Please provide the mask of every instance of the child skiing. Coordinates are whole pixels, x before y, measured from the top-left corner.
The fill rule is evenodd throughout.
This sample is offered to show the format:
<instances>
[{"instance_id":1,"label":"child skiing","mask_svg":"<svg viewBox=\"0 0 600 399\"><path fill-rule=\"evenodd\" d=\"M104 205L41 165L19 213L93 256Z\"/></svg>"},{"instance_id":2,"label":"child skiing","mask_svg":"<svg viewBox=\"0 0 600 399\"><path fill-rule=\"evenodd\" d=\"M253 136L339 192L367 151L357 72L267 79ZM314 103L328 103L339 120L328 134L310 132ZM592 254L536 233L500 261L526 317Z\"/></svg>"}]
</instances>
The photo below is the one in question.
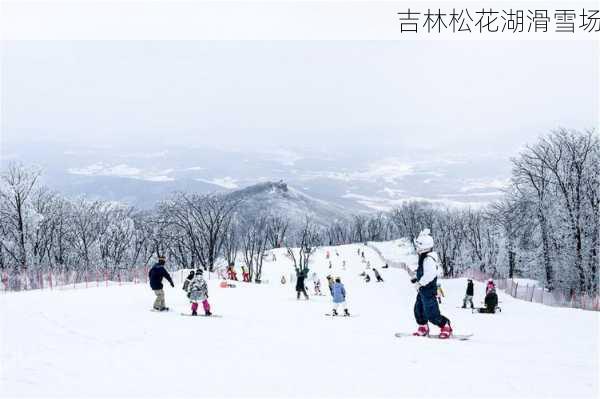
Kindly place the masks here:
<instances>
[{"instance_id":1,"label":"child skiing","mask_svg":"<svg viewBox=\"0 0 600 399\"><path fill-rule=\"evenodd\" d=\"M340 277L336 277L335 281L332 286L333 306L332 316L337 316L338 314L337 310L339 306L342 306L344 310L344 316L350 316L347 307L345 300L346 294L345 288L341 281Z\"/></svg>"},{"instance_id":2,"label":"child skiing","mask_svg":"<svg viewBox=\"0 0 600 399\"><path fill-rule=\"evenodd\" d=\"M416 276L411 281L417 291L417 296L414 309L415 318L418 325L418 330L412 335L419 336L425 336L429 335L428 321L432 323L440 328L439 338L446 339L452 334L452 330L449 319L440 314L438 302L436 298L437 286L437 279L438 259L437 255L433 250L434 242L429 229L425 229L420 233L415 242L416 249L419 256Z\"/></svg>"},{"instance_id":3,"label":"child skiing","mask_svg":"<svg viewBox=\"0 0 600 399\"><path fill-rule=\"evenodd\" d=\"M446 296L445 295L440 283L438 283L437 286L437 292L436 296L439 304L443 303L442 302L442 298Z\"/></svg>"},{"instance_id":4,"label":"child skiing","mask_svg":"<svg viewBox=\"0 0 600 399\"><path fill-rule=\"evenodd\" d=\"M203 307L206 316L210 316L213 314L210 311L210 305L208 301L208 291L207 284L203 277L203 269L197 269L190 281L191 272L186 281L187 285L184 282L184 287L187 288L188 296L191 302L192 316L197 316L198 302L202 302Z\"/></svg>"}]
</instances>

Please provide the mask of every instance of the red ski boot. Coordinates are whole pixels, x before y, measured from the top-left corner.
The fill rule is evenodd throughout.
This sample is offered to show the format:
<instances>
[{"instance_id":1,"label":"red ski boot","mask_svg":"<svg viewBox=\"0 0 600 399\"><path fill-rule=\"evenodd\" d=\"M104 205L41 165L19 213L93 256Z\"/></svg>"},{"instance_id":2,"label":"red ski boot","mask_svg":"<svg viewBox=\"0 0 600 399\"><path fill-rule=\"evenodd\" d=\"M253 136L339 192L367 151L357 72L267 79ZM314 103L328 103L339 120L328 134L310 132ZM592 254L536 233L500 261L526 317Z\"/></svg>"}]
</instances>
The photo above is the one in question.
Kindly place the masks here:
<instances>
[{"instance_id":1,"label":"red ski boot","mask_svg":"<svg viewBox=\"0 0 600 399\"><path fill-rule=\"evenodd\" d=\"M412 334L414 335L412 336L428 336L429 334L429 329L427 324L423 325L419 325L418 330Z\"/></svg>"},{"instance_id":2,"label":"red ski boot","mask_svg":"<svg viewBox=\"0 0 600 399\"><path fill-rule=\"evenodd\" d=\"M440 339L448 339L452 333L452 329L450 325L450 323L446 323L441 329L439 336Z\"/></svg>"}]
</instances>

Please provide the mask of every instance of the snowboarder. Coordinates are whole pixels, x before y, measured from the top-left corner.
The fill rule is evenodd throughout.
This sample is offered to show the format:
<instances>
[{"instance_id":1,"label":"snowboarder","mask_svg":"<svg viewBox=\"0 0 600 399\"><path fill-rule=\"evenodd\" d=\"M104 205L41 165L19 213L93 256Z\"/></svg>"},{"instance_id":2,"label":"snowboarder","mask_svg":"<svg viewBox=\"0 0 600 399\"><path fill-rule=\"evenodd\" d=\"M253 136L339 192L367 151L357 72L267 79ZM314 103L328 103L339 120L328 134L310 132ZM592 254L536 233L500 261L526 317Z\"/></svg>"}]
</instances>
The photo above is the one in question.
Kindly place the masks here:
<instances>
[{"instance_id":1,"label":"snowboarder","mask_svg":"<svg viewBox=\"0 0 600 399\"><path fill-rule=\"evenodd\" d=\"M484 302L485 303L485 307L483 308L479 308L476 310L480 313L492 313L492 314L496 312L498 303L498 296L497 296L495 288L492 288L486 295Z\"/></svg>"},{"instance_id":2,"label":"snowboarder","mask_svg":"<svg viewBox=\"0 0 600 399\"><path fill-rule=\"evenodd\" d=\"M487 283L486 286L486 296L492 289L495 290L495 284L493 280L493 279L489 278Z\"/></svg>"},{"instance_id":3,"label":"snowboarder","mask_svg":"<svg viewBox=\"0 0 600 399\"><path fill-rule=\"evenodd\" d=\"M296 286L297 298L299 301L301 292L304 296L307 301L309 298L307 293L306 290L304 281L305 281L308 270L309 269L305 269L301 271L300 269L296 269L296 273L297 277Z\"/></svg>"},{"instance_id":4,"label":"snowboarder","mask_svg":"<svg viewBox=\"0 0 600 399\"><path fill-rule=\"evenodd\" d=\"M463 304L462 308L466 308L467 302L469 302L472 310L474 308L473 299L474 291L474 287L472 279L468 279L467 289L466 290L466 294L463 300Z\"/></svg>"},{"instance_id":5,"label":"snowboarder","mask_svg":"<svg viewBox=\"0 0 600 399\"><path fill-rule=\"evenodd\" d=\"M419 329L412 335L419 336L424 336L429 335L428 321L441 328L439 338L446 339L452 334L452 330L449 319L440 314L439 305L436 298L437 286L438 262L438 256L433 250L434 242L429 229L423 229L415 241L415 245L419 256L416 276L411 281L417 291L417 296L414 308L414 314Z\"/></svg>"},{"instance_id":6,"label":"snowboarder","mask_svg":"<svg viewBox=\"0 0 600 399\"><path fill-rule=\"evenodd\" d=\"M245 282L249 282L250 280L248 268L247 270L245 266L242 266L242 271L243 281Z\"/></svg>"},{"instance_id":7,"label":"snowboarder","mask_svg":"<svg viewBox=\"0 0 600 399\"><path fill-rule=\"evenodd\" d=\"M389 268L389 267L387 263L383 266L381 267L385 269L388 268Z\"/></svg>"},{"instance_id":8,"label":"snowboarder","mask_svg":"<svg viewBox=\"0 0 600 399\"><path fill-rule=\"evenodd\" d=\"M328 283L328 287L331 295L333 296L333 287L334 281L332 276L331 275L327 275L326 278Z\"/></svg>"},{"instance_id":9,"label":"snowboarder","mask_svg":"<svg viewBox=\"0 0 600 399\"><path fill-rule=\"evenodd\" d=\"M237 281L237 274L234 267L235 267L233 263L229 265L227 269L228 279Z\"/></svg>"},{"instance_id":10,"label":"snowboarder","mask_svg":"<svg viewBox=\"0 0 600 399\"><path fill-rule=\"evenodd\" d=\"M170 275L164 266L165 264L165 256L158 256L158 263L154 264L152 268L149 271L148 275L151 289L152 289L156 296L153 306L154 310L163 311L167 311L170 309L165 306L165 299L162 281L164 277L174 288L174 284Z\"/></svg>"},{"instance_id":11,"label":"snowboarder","mask_svg":"<svg viewBox=\"0 0 600 399\"><path fill-rule=\"evenodd\" d=\"M313 272L312 277L314 288L315 295L321 296L322 294L320 290L320 280L316 272Z\"/></svg>"},{"instance_id":12,"label":"snowboarder","mask_svg":"<svg viewBox=\"0 0 600 399\"><path fill-rule=\"evenodd\" d=\"M443 303L442 302L442 297L445 297L445 295L440 283L438 283L437 286L436 297L438 301L439 304Z\"/></svg>"},{"instance_id":13,"label":"snowboarder","mask_svg":"<svg viewBox=\"0 0 600 399\"><path fill-rule=\"evenodd\" d=\"M211 316L212 314L210 311L210 305L208 301L208 289L207 284L203 277L203 269L197 269L192 279L189 283L187 287L188 297L190 300L192 312L192 316L197 316L198 302L202 302L203 307L206 316Z\"/></svg>"},{"instance_id":14,"label":"snowboarder","mask_svg":"<svg viewBox=\"0 0 600 399\"><path fill-rule=\"evenodd\" d=\"M376 279L376 282L384 282L384 280L382 278L380 274L377 270L377 269L374 268L372 269Z\"/></svg>"},{"instance_id":15,"label":"snowboarder","mask_svg":"<svg viewBox=\"0 0 600 399\"><path fill-rule=\"evenodd\" d=\"M361 256L364 260L365 256L364 251L361 252Z\"/></svg>"},{"instance_id":16,"label":"snowboarder","mask_svg":"<svg viewBox=\"0 0 600 399\"><path fill-rule=\"evenodd\" d=\"M339 306L342 306L344 310L344 316L350 316L346 303L346 293L345 288L341 281L340 277L336 277L335 281L332 286L333 308L332 315L337 317L338 313L337 310Z\"/></svg>"}]
</instances>

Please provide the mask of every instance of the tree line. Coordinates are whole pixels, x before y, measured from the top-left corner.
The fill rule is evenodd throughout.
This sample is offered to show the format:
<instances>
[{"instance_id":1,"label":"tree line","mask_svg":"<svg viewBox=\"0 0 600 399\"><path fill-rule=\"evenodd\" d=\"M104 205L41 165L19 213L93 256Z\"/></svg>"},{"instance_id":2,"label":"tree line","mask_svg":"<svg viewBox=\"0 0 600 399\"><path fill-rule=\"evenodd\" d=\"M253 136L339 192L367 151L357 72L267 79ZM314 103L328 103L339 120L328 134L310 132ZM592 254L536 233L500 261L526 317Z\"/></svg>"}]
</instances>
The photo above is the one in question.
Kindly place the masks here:
<instances>
[{"instance_id":1,"label":"tree line","mask_svg":"<svg viewBox=\"0 0 600 399\"><path fill-rule=\"evenodd\" d=\"M150 263L158 256L167 256L170 264L183 268L201 267L209 271L224 265L243 263L247 267L252 281L260 281L264 257L269 249L285 247L287 255L299 269L307 268L310 256L317 246L388 240L406 237L411 242L423 228L431 228L445 276L454 276L472 268L496 277L529 277L541 281L549 291L558 288L597 294L600 209L600 147L598 135L593 131L558 129L542 137L535 143L526 147L512 160L511 180L501 199L485 206L457 208L442 207L423 201L410 201L387 212L354 214L342 219L317 223L307 218L300 223L288 219L286 215L264 211L253 214L239 211L245 199L223 194L174 193L150 210L141 210L118 202L81 198L69 199L40 184L41 170L10 162L0 175L0 270L13 274L54 271L84 272L94 270L112 273Z\"/></svg>"}]
</instances>

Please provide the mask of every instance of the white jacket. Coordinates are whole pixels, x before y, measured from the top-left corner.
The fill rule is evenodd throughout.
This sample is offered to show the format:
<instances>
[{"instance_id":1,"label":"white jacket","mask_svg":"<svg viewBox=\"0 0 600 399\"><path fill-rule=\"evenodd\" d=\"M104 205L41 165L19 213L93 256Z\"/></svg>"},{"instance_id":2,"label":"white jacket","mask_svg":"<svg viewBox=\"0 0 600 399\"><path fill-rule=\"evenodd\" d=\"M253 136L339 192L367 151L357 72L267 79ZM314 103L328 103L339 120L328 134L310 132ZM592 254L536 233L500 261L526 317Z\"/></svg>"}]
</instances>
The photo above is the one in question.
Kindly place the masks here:
<instances>
[{"instance_id":1,"label":"white jacket","mask_svg":"<svg viewBox=\"0 0 600 399\"><path fill-rule=\"evenodd\" d=\"M418 281L421 286L425 286L431 282L437 277L439 272L438 268L439 258L436 252L429 252L423 262L423 274Z\"/></svg>"}]
</instances>

